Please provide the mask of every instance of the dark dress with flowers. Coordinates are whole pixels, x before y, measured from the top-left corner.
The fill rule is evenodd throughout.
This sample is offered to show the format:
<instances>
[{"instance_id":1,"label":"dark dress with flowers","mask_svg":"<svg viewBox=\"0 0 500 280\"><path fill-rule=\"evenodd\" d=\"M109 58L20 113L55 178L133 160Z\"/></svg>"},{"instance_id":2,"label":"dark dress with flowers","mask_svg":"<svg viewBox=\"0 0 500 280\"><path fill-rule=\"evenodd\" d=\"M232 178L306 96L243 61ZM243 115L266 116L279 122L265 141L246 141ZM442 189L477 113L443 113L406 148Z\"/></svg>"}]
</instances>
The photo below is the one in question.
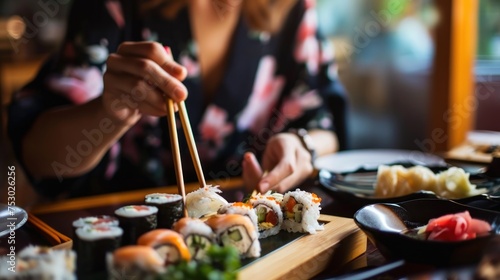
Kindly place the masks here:
<instances>
[{"instance_id":1,"label":"dark dress with flowers","mask_svg":"<svg viewBox=\"0 0 500 280\"><path fill-rule=\"evenodd\" d=\"M166 19L156 9L140 17L136 1L75 0L69 18L67 35L59 53L48 60L35 79L16 95L9 109L9 134L18 159L22 162L22 139L39 114L54 107L82 103L101 95L103 86L102 76L108 54L114 52L122 41L153 40L171 48L174 58L188 69L188 76L184 83L189 93L186 104L204 171L207 180L223 180L241 174L241 157L248 150L261 155L267 141L272 135L296 127L334 129L332 113L326 105L329 98L341 90L336 80L336 66L333 60L333 48L325 41L319 39L313 1L299 1L291 10L280 32L273 34L251 30L242 16L233 36L224 76L214 96L209 101L203 96L196 46L192 36L187 9L181 9L174 19ZM53 162L54 178L36 178L28 174L34 187L42 194L48 196L79 196L123 190L176 184L166 119L145 116L116 143L97 166L87 174L74 178L65 178L64 173L74 162ZM183 134L179 133L185 181L196 181L196 177ZM91 130L98 139L98 131L90 129L82 132L82 147L67 147L75 161L86 154L83 146L92 145Z\"/></svg>"}]
</instances>

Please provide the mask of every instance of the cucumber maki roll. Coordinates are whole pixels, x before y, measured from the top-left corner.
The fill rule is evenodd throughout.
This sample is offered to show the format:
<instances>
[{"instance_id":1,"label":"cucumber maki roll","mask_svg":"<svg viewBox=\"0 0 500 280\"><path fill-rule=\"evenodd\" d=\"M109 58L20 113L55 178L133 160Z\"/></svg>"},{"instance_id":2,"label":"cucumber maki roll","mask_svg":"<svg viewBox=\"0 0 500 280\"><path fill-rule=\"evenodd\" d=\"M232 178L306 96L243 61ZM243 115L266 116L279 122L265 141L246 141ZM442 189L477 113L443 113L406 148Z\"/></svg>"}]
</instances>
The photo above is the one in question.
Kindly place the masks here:
<instances>
[{"instance_id":1,"label":"cucumber maki roll","mask_svg":"<svg viewBox=\"0 0 500 280\"><path fill-rule=\"evenodd\" d=\"M183 206L182 196L178 194L157 193L153 193L145 196L145 204L147 205L154 206L158 208L157 219L157 228L162 228L171 229L174 223L183 216Z\"/></svg>"},{"instance_id":2,"label":"cucumber maki roll","mask_svg":"<svg viewBox=\"0 0 500 280\"><path fill-rule=\"evenodd\" d=\"M140 205L127 205L129 206L124 206L116 210L115 213L119 221L120 225L123 230L122 245L128 245L135 244L138 238L143 234L147 232L156 228L157 224L157 216L158 208L154 206Z\"/></svg>"},{"instance_id":3,"label":"cucumber maki roll","mask_svg":"<svg viewBox=\"0 0 500 280\"><path fill-rule=\"evenodd\" d=\"M320 205L321 199L315 194L298 189L298 190L287 192L284 196L281 206L283 211L284 217L282 228L289 232L307 232L313 235L318 230L322 230L323 226L318 223L318 221L320 214Z\"/></svg>"}]
</instances>

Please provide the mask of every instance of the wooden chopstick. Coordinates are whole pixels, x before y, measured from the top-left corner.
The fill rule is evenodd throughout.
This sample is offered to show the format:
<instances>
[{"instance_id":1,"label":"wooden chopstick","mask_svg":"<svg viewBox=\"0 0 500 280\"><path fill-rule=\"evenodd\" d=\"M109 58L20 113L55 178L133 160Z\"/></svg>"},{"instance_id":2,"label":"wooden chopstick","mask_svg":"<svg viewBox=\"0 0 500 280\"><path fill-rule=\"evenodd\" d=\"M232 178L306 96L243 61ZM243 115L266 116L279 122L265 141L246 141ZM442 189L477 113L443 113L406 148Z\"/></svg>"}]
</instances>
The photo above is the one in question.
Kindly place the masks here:
<instances>
[{"instance_id":1,"label":"wooden chopstick","mask_svg":"<svg viewBox=\"0 0 500 280\"><path fill-rule=\"evenodd\" d=\"M188 217L187 209L186 204L186 196L183 175L181 159L176 125L175 118L174 102L170 98L166 98L167 110L167 119L169 130L171 144L175 169L178 188L178 192L182 195L182 197L184 208L184 216Z\"/></svg>"},{"instance_id":2,"label":"wooden chopstick","mask_svg":"<svg viewBox=\"0 0 500 280\"><path fill-rule=\"evenodd\" d=\"M178 102L179 110L180 118L186 139L190 152L191 157L195 168L199 183L200 183L200 188L206 187L206 184L201 164L197 150L189 119L184 101Z\"/></svg>"},{"instance_id":3,"label":"wooden chopstick","mask_svg":"<svg viewBox=\"0 0 500 280\"><path fill-rule=\"evenodd\" d=\"M28 213L28 222L32 224L47 240L52 246L57 245L61 243L61 240L56 231L51 228L35 216L30 213Z\"/></svg>"}]
</instances>

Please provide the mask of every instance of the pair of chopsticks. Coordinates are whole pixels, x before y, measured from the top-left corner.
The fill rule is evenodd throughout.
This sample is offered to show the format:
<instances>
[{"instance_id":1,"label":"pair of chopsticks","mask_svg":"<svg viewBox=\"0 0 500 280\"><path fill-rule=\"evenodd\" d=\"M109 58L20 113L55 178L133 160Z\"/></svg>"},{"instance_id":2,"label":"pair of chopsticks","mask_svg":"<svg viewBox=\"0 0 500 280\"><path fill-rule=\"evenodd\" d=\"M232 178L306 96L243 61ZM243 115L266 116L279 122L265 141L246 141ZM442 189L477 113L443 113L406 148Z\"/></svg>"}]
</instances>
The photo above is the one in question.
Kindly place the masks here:
<instances>
[{"instance_id":1,"label":"pair of chopsticks","mask_svg":"<svg viewBox=\"0 0 500 280\"><path fill-rule=\"evenodd\" d=\"M181 159L176 125L174 103L172 99L166 97L167 111L167 119L169 130L175 169L178 187L178 191L182 196L184 208L184 216L187 217L186 198ZM178 109L183 129L194 165L198 179L201 188L205 187L206 185L201 164L196 147L186 107L184 101L178 102Z\"/></svg>"},{"instance_id":2,"label":"pair of chopsticks","mask_svg":"<svg viewBox=\"0 0 500 280\"><path fill-rule=\"evenodd\" d=\"M57 246L67 242L69 242L72 240L70 238L60 233L42 221L34 215L32 213L28 213L28 223L29 223L35 227L45 238L52 246Z\"/></svg>"}]
</instances>

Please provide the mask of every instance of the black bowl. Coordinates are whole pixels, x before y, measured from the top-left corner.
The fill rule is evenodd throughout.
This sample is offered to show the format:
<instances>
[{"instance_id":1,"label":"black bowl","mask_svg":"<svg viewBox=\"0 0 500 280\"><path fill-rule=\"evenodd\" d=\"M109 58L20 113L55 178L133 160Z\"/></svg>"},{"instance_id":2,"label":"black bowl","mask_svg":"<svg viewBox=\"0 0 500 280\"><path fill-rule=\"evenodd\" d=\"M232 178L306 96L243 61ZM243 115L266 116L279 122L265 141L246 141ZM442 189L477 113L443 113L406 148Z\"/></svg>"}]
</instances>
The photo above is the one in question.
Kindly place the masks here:
<instances>
[{"instance_id":1,"label":"black bowl","mask_svg":"<svg viewBox=\"0 0 500 280\"><path fill-rule=\"evenodd\" d=\"M410 262L428 264L439 266L469 265L477 263L491 240L500 237L500 213L467 206L452 201L439 199L418 199L397 204L383 203L368 205L358 210L354 216L354 221L365 233L371 241L387 259L404 259ZM427 224L429 220L443 215L461 212L468 210L472 217L486 221L492 225L493 233L468 240L451 242L421 240L404 233L409 230Z\"/></svg>"}]
</instances>

